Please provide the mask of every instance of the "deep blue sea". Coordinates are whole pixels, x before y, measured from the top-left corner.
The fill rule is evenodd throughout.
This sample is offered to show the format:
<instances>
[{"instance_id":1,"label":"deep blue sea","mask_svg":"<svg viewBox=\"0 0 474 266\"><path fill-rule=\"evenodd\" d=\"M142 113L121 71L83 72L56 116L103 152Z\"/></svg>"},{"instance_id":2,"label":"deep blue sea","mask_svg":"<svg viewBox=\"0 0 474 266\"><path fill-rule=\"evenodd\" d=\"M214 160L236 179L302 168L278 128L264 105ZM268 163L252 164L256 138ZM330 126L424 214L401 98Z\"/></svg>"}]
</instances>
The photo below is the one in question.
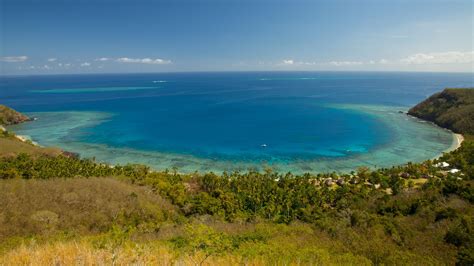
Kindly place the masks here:
<instances>
[{"instance_id":1,"label":"deep blue sea","mask_svg":"<svg viewBox=\"0 0 474 266\"><path fill-rule=\"evenodd\" d=\"M176 167L182 171L206 171L243 170L254 167L269 166L281 171L303 172L332 171L346 171L362 165L377 167L433 158L449 148L453 140L451 133L400 113L434 93L446 87L473 87L473 74L425 73L315 72L255 72L217 73L181 73L28 76L1 77L0 102L39 119L11 128L19 134L28 136L41 145L58 146L107 163L144 163L158 169Z\"/></svg>"}]
</instances>

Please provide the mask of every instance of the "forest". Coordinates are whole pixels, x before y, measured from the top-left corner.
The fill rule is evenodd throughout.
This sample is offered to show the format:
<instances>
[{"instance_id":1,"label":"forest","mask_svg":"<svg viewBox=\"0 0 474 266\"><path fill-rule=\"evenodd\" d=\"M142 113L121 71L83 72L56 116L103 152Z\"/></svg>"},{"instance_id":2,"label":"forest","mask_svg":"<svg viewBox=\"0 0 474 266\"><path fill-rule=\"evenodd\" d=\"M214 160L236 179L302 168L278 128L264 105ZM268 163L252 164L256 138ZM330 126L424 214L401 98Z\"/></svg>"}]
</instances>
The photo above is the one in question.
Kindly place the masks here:
<instances>
[{"instance_id":1,"label":"forest","mask_svg":"<svg viewBox=\"0 0 474 266\"><path fill-rule=\"evenodd\" d=\"M458 89L460 88L452 89L448 88L441 92L433 95L424 101L409 110L409 114L435 123L439 126L453 130L454 132L474 135L474 97L473 88Z\"/></svg>"}]
</instances>

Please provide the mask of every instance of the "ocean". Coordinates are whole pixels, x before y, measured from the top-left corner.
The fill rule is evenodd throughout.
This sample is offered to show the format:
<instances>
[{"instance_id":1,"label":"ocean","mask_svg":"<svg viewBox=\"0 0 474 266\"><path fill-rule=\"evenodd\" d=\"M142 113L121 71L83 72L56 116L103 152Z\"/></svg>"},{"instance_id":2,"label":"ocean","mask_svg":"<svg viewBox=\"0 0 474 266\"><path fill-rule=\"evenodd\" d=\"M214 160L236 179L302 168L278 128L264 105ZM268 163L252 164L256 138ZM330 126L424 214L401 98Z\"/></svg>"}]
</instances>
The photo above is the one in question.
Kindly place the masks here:
<instances>
[{"instance_id":1,"label":"ocean","mask_svg":"<svg viewBox=\"0 0 474 266\"><path fill-rule=\"evenodd\" d=\"M158 170L176 168L181 172L208 171L240 171L269 167L281 172L348 172L361 166L384 167L434 158L451 147L454 138L450 132L404 114L409 108L434 93L446 87L473 87L473 74L464 73L333 72L216 72L208 73L103 74L87 75L10 76L0 78L0 104L4 104L35 117L36 121L9 127L18 134L27 136L44 146L56 146L102 162L117 164L142 163Z\"/></svg>"}]
</instances>

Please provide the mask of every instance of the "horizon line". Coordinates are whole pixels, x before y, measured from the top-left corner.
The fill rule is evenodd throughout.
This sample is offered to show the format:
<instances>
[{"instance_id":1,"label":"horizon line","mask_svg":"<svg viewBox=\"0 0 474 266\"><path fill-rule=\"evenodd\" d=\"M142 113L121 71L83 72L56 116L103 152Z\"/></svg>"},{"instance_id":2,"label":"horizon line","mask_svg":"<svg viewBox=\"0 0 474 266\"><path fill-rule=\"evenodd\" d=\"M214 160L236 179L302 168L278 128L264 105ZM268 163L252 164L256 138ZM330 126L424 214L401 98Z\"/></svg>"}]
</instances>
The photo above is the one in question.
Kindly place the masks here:
<instances>
[{"instance_id":1,"label":"horizon line","mask_svg":"<svg viewBox=\"0 0 474 266\"><path fill-rule=\"evenodd\" d=\"M308 72L306 73L314 72L312 73L321 72L330 72L365 73L427 73L464 74L470 74L474 75L474 72L456 71L429 71L417 70L413 71L403 70L213 70L203 71L195 70L197 71L190 70L192 71L171 71L149 72L112 72L90 73L49 73L19 74L6 74L0 73L0 77L17 77L40 76L63 76L96 75L113 75L136 74L174 74L197 73L237 73L268 72L276 72L274 73L283 72L289 73Z\"/></svg>"}]
</instances>

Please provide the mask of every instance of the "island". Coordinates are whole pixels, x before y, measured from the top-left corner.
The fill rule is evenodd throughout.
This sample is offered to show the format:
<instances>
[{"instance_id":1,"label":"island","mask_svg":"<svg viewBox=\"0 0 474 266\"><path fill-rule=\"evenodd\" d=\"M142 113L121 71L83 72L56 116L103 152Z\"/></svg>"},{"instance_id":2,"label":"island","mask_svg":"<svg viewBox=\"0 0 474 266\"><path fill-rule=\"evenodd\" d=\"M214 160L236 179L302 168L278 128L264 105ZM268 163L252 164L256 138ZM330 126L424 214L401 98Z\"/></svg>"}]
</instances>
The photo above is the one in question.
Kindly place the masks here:
<instances>
[{"instance_id":1,"label":"island","mask_svg":"<svg viewBox=\"0 0 474 266\"><path fill-rule=\"evenodd\" d=\"M465 140L460 147L433 160L377 169L362 167L346 174L328 173L295 175L290 173L277 173L272 170L223 173L180 173L178 169L165 169L155 172L145 165L107 165L91 159L55 154L31 152L46 149L12 138L15 133L4 131L0 139L24 144L26 148L5 152L5 142L0 142L0 265L35 264L70 264L233 265L291 265L472 265L474 261L474 142L472 136L472 109L473 89L449 89L434 95L410 110L408 114L430 121L463 135ZM2 109L11 114L19 115L10 109ZM25 121L11 118L3 121Z\"/></svg>"}]
</instances>

